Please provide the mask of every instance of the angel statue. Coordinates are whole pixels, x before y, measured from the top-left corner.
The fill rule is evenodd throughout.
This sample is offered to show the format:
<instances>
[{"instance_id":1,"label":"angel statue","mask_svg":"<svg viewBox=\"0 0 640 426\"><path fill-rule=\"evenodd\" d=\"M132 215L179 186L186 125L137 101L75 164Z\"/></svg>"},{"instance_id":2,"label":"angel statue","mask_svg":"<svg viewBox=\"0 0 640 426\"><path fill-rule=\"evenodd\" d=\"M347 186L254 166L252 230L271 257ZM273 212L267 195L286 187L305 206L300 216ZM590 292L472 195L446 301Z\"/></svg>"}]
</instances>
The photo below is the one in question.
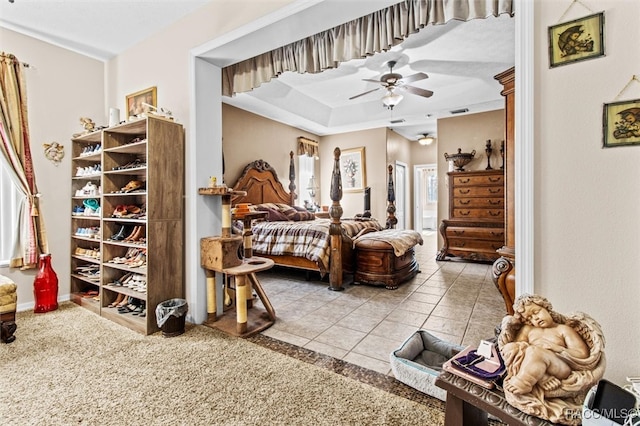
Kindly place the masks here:
<instances>
[{"instance_id":1,"label":"angel statue","mask_svg":"<svg viewBox=\"0 0 640 426\"><path fill-rule=\"evenodd\" d=\"M498 344L507 368L507 374L503 383L505 397L510 404L524 412L556 423L568 425L578 425L581 421L579 414L587 392L603 377L606 364L604 352L604 338L600 325L587 314L579 312L564 316L554 311L551 304L546 298L536 295L521 295L514 303L514 315L504 316Z\"/></svg>"},{"instance_id":2,"label":"angel statue","mask_svg":"<svg viewBox=\"0 0 640 426\"><path fill-rule=\"evenodd\" d=\"M50 143L43 143L45 157L54 163L54 165L58 166L63 158L65 154L64 150L64 146L55 141Z\"/></svg>"},{"instance_id":3,"label":"angel statue","mask_svg":"<svg viewBox=\"0 0 640 426\"><path fill-rule=\"evenodd\" d=\"M96 130L96 128L95 124L91 118L85 117L80 117L80 123L84 129L84 132L80 133L76 133L72 135L74 138L91 133Z\"/></svg>"}]
</instances>

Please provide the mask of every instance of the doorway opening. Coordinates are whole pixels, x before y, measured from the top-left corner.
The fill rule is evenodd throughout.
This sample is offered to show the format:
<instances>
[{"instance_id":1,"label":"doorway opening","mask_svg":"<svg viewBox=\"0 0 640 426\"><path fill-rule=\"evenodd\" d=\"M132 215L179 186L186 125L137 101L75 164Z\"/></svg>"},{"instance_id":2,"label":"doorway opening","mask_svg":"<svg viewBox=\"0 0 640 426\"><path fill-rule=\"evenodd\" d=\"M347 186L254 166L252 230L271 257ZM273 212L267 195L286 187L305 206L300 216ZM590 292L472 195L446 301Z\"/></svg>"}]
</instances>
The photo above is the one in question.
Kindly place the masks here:
<instances>
[{"instance_id":1,"label":"doorway opening","mask_svg":"<svg viewBox=\"0 0 640 426\"><path fill-rule=\"evenodd\" d=\"M395 215L398 221L395 228L402 230L407 228L408 221L407 220L407 206L408 200L407 193L408 183L407 164L400 161L395 161L395 189L396 203L395 201L396 210Z\"/></svg>"},{"instance_id":2,"label":"doorway opening","mask_svg":"<svg viewBox=\"0 0 640 426\"><path fill-rule=\"evenodd\" d=\"M430 236L436 234L438 226L437 214L438 210L438 187L437 164L420 164L414 166L414 229L426 236Z\"/></svg>"}]
</instances>

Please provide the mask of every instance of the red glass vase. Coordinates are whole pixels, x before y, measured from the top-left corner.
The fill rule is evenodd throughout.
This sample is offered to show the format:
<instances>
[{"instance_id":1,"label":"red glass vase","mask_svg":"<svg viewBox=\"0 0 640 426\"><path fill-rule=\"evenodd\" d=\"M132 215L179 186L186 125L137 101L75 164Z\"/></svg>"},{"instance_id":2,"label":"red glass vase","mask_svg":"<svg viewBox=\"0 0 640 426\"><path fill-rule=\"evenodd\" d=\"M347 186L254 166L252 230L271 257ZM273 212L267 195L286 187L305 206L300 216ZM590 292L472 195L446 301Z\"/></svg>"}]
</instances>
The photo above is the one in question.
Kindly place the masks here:
<instances>
[{"instance_id":1,"label":"red glass vase","mask_svg":"<svg viewBox=\"0 0 640 426\"><path fill-rule=\"evenodd\" d=\"M58 292L58 279L56 274L51 265L51 254L40 254L40 261L39 270L34 281L34 294L35 302L34 313L43 313L55 310L58 308L57 298Z\"/></svg>"}]
</instances>

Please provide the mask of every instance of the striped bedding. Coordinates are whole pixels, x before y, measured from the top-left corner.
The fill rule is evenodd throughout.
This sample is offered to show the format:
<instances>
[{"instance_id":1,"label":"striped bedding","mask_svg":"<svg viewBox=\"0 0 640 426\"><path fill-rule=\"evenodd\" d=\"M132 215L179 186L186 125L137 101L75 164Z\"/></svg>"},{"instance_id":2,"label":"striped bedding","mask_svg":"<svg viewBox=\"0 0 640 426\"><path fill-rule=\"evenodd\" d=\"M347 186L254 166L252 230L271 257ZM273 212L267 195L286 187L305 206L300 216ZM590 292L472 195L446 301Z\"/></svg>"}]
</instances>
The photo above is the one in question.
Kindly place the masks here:
<instances>
[{"instance_id":1,"label":"striped bedding","mask_svg":"<svg viewBox=\"0 0 640 426\"><path fill-rule=\"evenodd\" d=\"M253 235L252 239L253 251L255 255L265 254L277 256L284 255L302 257L317 263L322 274L328 272L330 255L330 238L329 231L330 219L317 219L310 221L301 221L295 222L291 221L261 222L254 223L252 230ZM351 219L342 219L342 227L347 236L352 237L363 229L372 227L378 230L384 229L376 220L364 221L358 221Z\"/></svg>"}]
</instances>

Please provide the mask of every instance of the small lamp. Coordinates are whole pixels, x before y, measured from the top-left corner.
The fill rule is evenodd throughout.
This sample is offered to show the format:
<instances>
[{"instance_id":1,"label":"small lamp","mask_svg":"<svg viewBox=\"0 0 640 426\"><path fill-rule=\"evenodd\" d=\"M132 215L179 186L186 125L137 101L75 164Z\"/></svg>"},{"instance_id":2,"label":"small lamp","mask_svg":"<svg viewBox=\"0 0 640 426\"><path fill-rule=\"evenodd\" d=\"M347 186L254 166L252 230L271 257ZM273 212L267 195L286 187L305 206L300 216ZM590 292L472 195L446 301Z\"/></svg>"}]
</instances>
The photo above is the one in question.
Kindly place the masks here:
<instances>
[{"instance_id":1,"label":"small lamp","mask_svg":"<svg viewBox=\"0 0 640 426\"><path fill-rule=\"evenodd\" d=\"M429 136L428 133L427 134L423 134L418 140L418 143L423 146L432 144L435 140L436 139L432 136Z\"/></svg>"},{"instance_id":2,"label":"small lamp","mask_svg":"<svg viewBox=\"0 0 640 426\"><path fill-rule=\"evenodd\" d=\"M317 185L316 181L314 176L312 175L308 183L307 189L312 201L312 202L315 207L315 198L317 191L319 188Z\"/></svg>"}]
</instances>

